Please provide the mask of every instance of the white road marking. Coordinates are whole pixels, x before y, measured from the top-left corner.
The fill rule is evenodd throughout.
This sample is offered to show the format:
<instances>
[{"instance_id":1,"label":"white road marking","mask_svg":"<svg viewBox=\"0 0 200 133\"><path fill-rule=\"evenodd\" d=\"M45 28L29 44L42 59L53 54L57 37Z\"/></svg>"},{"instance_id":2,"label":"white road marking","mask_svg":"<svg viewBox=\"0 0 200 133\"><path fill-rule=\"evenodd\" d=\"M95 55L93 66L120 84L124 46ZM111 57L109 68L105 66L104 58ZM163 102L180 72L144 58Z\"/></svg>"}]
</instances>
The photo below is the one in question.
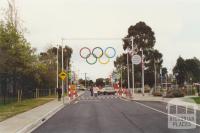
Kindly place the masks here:
<instances>
[{"instance_id":1,"label":"white road marking","mask_svg":"<svg viewBox=\"0 0 200 133\"><path fill-rule=\"evenodd\" d=\"M75 101L74 104L77 104L78 102L79 101Z\"/></svg>"},{"instance_id":2,"label":"white road marking","mask_svg":"<svg viewBox=\"0 0 200 133\"><path fill-rule=\"evenodd\" d=\"M114 96L110 95L112 96L104 95L102 95L97 97L89 96L82 96L78 99L81 100L94 100L92 101L97 100L102 100L100 99L104 100L108 100L118 98L118 96L112 95Z\"/></svg>"},{"instance_id":3,"label":"white road marking","mask_svg":"<svg viewBox=\"0 0 200 133\"><path fill-rule=\"evenodd\" d=\"M130 100L120 97L119 98L124 101L129 102Z\"/></svg>"},{"instance_id":4,"label":"white road marking","mask_svg":"<svg viewBox=\"0 0 200 133\"><path fill-rule=\"evenodd\" d=\"M166 113L162 111L156 109L146 105L138 102L136 101L134 102L140 105L155 111L166 115L169 116L167 115L178 118L179 119L190 123L199 127L200 127L200 124L195 123L184 119L171 114Z\"/></svg>"}]
</instances>

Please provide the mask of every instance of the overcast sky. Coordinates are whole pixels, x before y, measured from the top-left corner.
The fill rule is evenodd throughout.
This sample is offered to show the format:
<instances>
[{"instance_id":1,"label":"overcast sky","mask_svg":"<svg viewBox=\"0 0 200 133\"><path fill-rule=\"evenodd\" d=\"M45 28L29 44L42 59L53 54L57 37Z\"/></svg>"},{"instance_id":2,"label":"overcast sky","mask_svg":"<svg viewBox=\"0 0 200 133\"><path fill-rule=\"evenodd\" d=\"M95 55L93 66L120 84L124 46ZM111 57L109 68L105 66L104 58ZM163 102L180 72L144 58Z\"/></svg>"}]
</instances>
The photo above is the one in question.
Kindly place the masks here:
<instances>
[{"instance_id":1,"label":"overcast sky","mask_svg":"<svg viewBox=\"0 0 200 133\"><path fill-rule=\"evenodd\" d=\"M200 14L199 16L200 8L200 2L197 0L16 0L16 2L22 24L28 31L25 35L29 42L31 42L32 46L38 49L38 51L44 51L51 45L57 46L55 45L61 42L61 38L65 38L64 44L66 44L73 48L73 69L78 70L82 78L84 72L88 73L88 76L92 79L99 77L108 77L114 68L112 58L108 65L102 65L98 63L92 66L87 64L84 60L79 58L79 52L80 48L86 46L92 49L93 47L100 46L103 48L111 46L117 49L117 56L122 53L122 40L84 40L80 41L74 40L66 40L69 38L122 38L127 35L127 30L129 26L134 25L139 21L143 21L152 28L155 33L156 41L155 48L159 50L163 55L164 61L163 66L168 68L171 71L176 62L176 60L180 55L184 58L191 58L195 56L200 59ZM6 0L0 0L0 8L6 8L7 4Z\"/></svg>"}]
</instances>

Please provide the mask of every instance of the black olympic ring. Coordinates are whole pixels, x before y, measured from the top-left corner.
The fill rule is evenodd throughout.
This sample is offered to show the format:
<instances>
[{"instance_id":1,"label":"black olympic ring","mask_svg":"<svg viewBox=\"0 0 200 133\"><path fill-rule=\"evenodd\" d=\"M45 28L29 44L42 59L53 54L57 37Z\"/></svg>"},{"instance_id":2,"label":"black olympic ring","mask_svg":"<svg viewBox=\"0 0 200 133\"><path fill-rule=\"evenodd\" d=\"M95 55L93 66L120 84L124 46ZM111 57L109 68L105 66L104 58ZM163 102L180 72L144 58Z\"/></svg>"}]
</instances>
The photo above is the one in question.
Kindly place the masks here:
<instances>
[{"instance_id":1,"label":"black olympic ring","mask_svg":"<svg viewBox=\"0 0 200 133\"><path fill-rule=\"evenodd\" d=\"M96 58L101 58L102 57L104 53L102 49L103 48L97 47L95 47L92 51L93 56ZM101 52L100 56L98 56L94 53L95 51L95 50L99 49L101 50Z\"/></svg>"}]
</instances>

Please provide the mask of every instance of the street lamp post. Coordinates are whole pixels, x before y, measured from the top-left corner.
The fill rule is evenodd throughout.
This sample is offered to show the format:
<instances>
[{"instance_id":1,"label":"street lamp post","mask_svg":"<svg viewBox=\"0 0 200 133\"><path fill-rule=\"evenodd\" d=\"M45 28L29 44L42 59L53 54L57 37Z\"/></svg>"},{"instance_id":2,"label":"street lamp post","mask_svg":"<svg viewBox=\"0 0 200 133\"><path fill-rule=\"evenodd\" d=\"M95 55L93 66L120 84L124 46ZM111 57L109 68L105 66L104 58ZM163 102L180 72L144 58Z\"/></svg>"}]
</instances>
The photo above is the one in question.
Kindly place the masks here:
<instances>
[{"instance_id":1,"label":"street lamp post","mask_svg":"<svg viewBox=\"0 0 200 133\"><path fill-rule=\"evenodd\" d=\"M134 85L135 87L134 80L134 65L132 60L132 87L133 85L132 92L132 96L134 93ZM134 54L134 48L133 39L134 39L132 35L131 39L132 47L132 58Z\"/></svg>"},{"instance_id":2,"label":"street lamp post","mask_svg":"<svg viewBox=\"0 0 200 133\"><path fill-rule=\"evenodd\" d=\"M144 60L143 49L140 49L140 50L142 53L142 63L141 61L142 67L142 93L144 97Z\"/></svg>"},{"instance_id":3,"label":"street lamp post","mask_svg":"<svg viewBox=\"0 0 200 133\"><path fill-rule=\"evenodd\" d=\"M59 49L59 46L57 44L57 75L56 80L57 78L57 83L56 87L58 88L58 80L59 80L58 75L59 69L58 71L59 67L58 69L59 65L58 67L59 64L59 60L58 62L59 56L58 58L59 54L59 51L58 53ZM55 90L55 94L56 96L56 92Z\"/></svg>"},{"instance_id":4,"label":"street lamp post","mask_svg":"<svg viewBox=\"0 0 200 133\"><path fill-rule=\"evenodd\" d=\"M122 81L123 83L122 75L123 73L121 68L121 90L122 88Z\"/></svg>"},{"instance_id":5,"label":"street lamp post","mask_svg":"<svg viewBox=\"0 0 200 133\"><path fill-rule=\"evenodd\" d=\"M166 73L166 91L168 88L168 75Z\"/></svg>"},{"instance_id":6,"label":"street lamp post","mask_svg":"<svg viewBox=\"0 0 200 133\"><path fill-rule=\"evenodd\" d=\"M177 77L179 74L180 73L175 73L176 83L176 88L178 88Z\"/></svg>"},{"instance_id":7,"label":"street lamp post","mask_svg":"<svg viewBox=\"0 0 200 133\"><path fill-rule=\"evenodd\" d=\"M66 80L66 89L67 93L66 91L67 95L69 94L69 89L68 91L69 87L69 70L68 63L69 63L67 58L66 67L66 71L67 75Z\"/></svg>"},{"instance_id":8,"label":"street lamp post","mask_svg":"<svg viewBox=\"0 0 200 133\"><path fill-rule=\"evenodd\" d=\"M86 86L88 85L86 84L87 82L86 83L87 78L86 77L87 73L85 73L85 84L85 88L88 88Z\"/></svg>"},{"instance_id":9,"label":"street lamp post","mask_svg":"<svg viewBox=\"0 0 200 133\"><path fill-rule=\"evenodd\" d=\"M157 89L157 75L156 77L157 73L157 69L156 71L157 67L156 69L156 63L154 58L154 72L155 84L154 82L155 87L154 91L158 90Z\"/></svg>"},{"instance_id":10,"label":"street lamp post","mask_svg":"<svg viewBox=\"0 0 200 133\"><path fill-rule=\"evenodd\" d=\"M121 65L120 69L121 73L121 90L123 86L123 69L127 68L126 67Z\"/></svg>"},{"instance_id":11,"label":"street lamp post","mask_svg":"<svg viewBox=\"0 0 200 133\"><path fill-rule=\"evenodd\" d=\"M62 72L64 70L64 66L63 57L63 38L62 41L62 46L61 44L62 52ZM62 93L63 105L64 103L64 88L63 79L62 81Z\"/></svg>"},{"instance_id":12,"label":"street lamp post","mask_svg":"<svg viewBox=\"0 0 200 133\"><path fill-rule=\"evenodd\" d=\"M163 88L163 84L162 86L163 82L163 77L162 70L162 66L160 69L160 78L161 88Z\"/></svg>"},{"instance_id":13,"label":"street lamp post","mask_svg":"<svg viewBox=\"0 0 200 133\"><path fill-rule=\"evenodd\" d=\"M130 69L129 71L129 56L128 58L129 54L129 51L127 49L127 75L128 77L127 78L128 82L127 80L128 84L128 89L130 89L130 80L129 77L130 79L129 73Z\"/></svg>"}]
</instances>

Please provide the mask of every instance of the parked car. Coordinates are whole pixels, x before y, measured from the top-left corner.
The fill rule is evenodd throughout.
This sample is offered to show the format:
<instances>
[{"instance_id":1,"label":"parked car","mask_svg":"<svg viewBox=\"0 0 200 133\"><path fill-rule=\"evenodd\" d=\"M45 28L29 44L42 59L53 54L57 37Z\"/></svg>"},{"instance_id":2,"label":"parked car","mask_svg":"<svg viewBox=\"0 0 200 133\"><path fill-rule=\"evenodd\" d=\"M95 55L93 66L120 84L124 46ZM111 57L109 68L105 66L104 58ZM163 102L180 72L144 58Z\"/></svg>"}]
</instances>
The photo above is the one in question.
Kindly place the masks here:
<instances>
[{"instance_id":1,"label":"parked car","mask_svg":"<svg viewBox=\"0 0 200 133\"><path fill-rule=\"evenodd\" d=\"M102 93L105 95L115 95L116 91L115 90L112 86L105 86L103 89L104 92Z\"/></svg>"},{"instance_id":2,"label":"parked car","mask_svg":"<svg viewBox=\"0 0 200 133\"><path fill-rule=\"evenodd\" d=\"M85 91L87 89L82 85L77 85L77 89L80 90Z\"/></svg>"},{"instance_id":3,"label":"parked car","mask_svg":"<svg viewBox=\"0 0 200 133\"><path fill-rule=\"evenodd\" d=\"M98 91L98 95L104 94L104 88L100 89Z\"/></svg>"}]
</instances>

